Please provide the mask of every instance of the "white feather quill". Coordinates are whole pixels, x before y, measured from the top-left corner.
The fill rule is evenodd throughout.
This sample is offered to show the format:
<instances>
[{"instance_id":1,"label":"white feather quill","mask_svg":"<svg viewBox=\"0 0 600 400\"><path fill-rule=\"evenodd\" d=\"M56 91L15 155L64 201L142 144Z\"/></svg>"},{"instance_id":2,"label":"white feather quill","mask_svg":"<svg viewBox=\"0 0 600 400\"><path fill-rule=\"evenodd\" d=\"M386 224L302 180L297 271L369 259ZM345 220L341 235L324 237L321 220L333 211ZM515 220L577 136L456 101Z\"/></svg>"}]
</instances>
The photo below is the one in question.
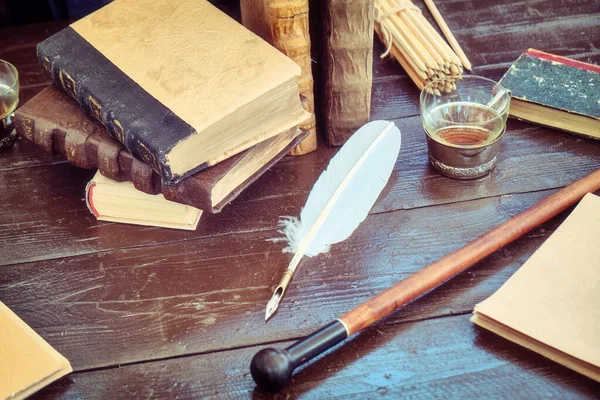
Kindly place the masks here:
<instances>
[{"instance_id":1,"label":"white feather quill","mask_svg":"<svg viewBox=\"0 0 600 400\"><path fill-rule=\"evenodd\" d=\"M286 238L273 239L276 241L287 241L287 245L282 251L295 254L292 259L272 297L267 306L266 320L275 312L297 266L304 255L312 257L329 250L330 245L344 240L349 237L367 215L388 181L399 153L401 142L400 132L393 122L385 121L373 121L366 124L354 133L331 160L327 168L318 179L310 193L299 219L295 217L283 217L279 223Z\"/></svg>"}]
</instances>

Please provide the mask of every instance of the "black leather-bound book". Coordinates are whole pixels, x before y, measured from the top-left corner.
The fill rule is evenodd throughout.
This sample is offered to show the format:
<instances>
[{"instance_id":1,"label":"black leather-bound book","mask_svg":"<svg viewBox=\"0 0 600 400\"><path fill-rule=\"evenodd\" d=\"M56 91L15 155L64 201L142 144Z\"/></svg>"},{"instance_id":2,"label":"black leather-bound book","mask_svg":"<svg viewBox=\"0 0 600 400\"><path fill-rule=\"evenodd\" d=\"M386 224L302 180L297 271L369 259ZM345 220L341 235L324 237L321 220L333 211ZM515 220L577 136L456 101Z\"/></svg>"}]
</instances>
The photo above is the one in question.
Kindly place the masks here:
<instances>
[{"instance_id":1,"label":"black leather-bound book","mask_svg":"<svg viewBox=\"0 0 600 400\"><path fill-rule=\"evenodd\" d=\"M116 140L111 137L101 124L82 112L75 101L70 98L55 86L50 86L15 111L15 127L20 137L34 142L46 151L63 156L72 164L82 168L98 168L103 175L117 181L131 181L137 190L150 194L162 193L167 200L201 209L211 213L217 213L282 158L306 136L307 132L294 127L262 142L212 167L192 175L173 185L164 185L157 173L146 164L136 159Z\"/></svg>"},{"instance_id":2,"label":"black leather-bound book","mask_svg":"<svg viewBox=\"0 0 600 400\"><path fill-rule=\"evenodd\" d=\"M38 58L45 72L90 114L104 124L110 134L122 143L134 157L147 163L168 183L176 182L191 174L216 164L306 120L311 115L304 111L299 97L297 76L301 73L298 65L205 0L116 0L106 6L76 22L38 45Z\"/></svg>"}]
</instances>

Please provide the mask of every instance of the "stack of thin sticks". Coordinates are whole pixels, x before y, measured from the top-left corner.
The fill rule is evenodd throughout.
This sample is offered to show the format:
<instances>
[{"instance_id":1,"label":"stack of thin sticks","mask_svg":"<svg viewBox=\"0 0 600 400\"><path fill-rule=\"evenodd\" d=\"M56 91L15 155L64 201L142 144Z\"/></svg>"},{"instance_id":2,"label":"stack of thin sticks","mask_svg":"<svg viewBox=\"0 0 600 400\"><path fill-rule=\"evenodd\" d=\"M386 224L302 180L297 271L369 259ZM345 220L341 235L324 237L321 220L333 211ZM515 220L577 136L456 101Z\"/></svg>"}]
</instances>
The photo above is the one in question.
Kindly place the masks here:
<instances>
[{"instance_id":1,"label":"stack of thin sticks","mask_svg":"<svg viewBox=\"0 0 600 400\"><path fill-rule=\"evenodd\" d=\"M431 89L434 93L449 92L456 88L453 77L461 75L464 68L470 69L471 66L459 47L460 58L438 33L422 14L420 9L409 0L375 0L375 29L379 37L388 48L382 57L390 54L396 58L419 89L423 89L429 82L440 79L445 81L434 83ZM442 29L447 26L436 18Z\"/></svg>"}]
</instances>

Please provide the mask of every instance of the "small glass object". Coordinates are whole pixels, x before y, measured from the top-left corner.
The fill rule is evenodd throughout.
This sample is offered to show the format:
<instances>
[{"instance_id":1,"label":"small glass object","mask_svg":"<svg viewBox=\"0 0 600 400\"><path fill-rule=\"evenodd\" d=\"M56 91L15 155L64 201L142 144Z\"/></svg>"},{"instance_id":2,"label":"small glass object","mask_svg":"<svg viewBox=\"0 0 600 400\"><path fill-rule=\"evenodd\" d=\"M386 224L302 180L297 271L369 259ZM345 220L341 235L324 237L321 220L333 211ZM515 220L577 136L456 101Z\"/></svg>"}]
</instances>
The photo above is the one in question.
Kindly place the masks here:
<instances>
[{"instance_id":1,"label":"small glass object","mask_svg":"<svg viewBox=\"0 0 600 400\"><path fill-rule=\"evenodd\" d=\"M510 101L510 93L492 80L477 76L462 76L458 77L449 77L431 82L422 91L420 97L421 116L426 135L430 163L437 171L446 176L458 179L473 179L486 175L496 166L498 153L506 125Z\"/></svg>"},{"instance_id":2,"label":"small glass object","mask_svg":"<svg viewBox=\"0 0 600 400\"><path fill-rule=\"evenodd\" d=\"M10 148L15 141L17 136L14 129L13 120L14 112L17 107L18 103L19 83L17 70L13 65L4 60L0 60L0 151Z\"/></svg>"}]
</instances>

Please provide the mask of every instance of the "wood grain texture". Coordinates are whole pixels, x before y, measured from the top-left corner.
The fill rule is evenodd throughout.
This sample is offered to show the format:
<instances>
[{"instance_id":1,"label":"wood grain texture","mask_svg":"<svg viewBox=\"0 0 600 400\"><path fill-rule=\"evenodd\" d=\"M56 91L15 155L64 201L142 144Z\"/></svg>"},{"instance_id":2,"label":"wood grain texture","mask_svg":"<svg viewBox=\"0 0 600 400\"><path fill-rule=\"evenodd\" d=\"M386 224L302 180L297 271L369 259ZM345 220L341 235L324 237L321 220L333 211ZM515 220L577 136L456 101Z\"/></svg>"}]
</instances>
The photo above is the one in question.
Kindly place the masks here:
<instances>
[{"instance_id":1,"label":"wood grain texture","mask_svg":"<svg viewBox=\"0 0 600 400\"><path fill-rule=\"evenodd\" d=\"M337 149L322 147L318 151L299 158L286 157L245 191L219 215L205 215L195 232L186 233L154 228L142 229L120 224L98 223L88 214L83 197L85 185L91 177L90 173L65 164L59 164L52 168L36 168L34 174L28 168L10 169L0 173L0 183L21 182L15 190L0 191L0 265L102 251L126 247L138 246L273 229L281 215L298 215L314 183ZM579 138L569 134L510 120L501 150L498 165L491 175L472 181L457 181L440 176L428 164L424 133L419 117L395 120L403 134L402 149L388 185L370 213L380 213L476 199L480 197L495 196L564 186L582 177L600 165L600 143ZM39 205L35 212L27 212L31 204L17 199L28 197ZM22 140L9 153L21 154ZM524 169L523 164L536 166ZM37 240L27 239L34 234Z\"/></svg>"},{"instance_id":2,"label":"wood grain texture","mask_svg":"<svg viewBox=\"0 0 600 400\"><path fill-rule=\"evenodd\" d=\"M414 323L374 326L347 341L328 356L317 360L302 370L294 377L291 385L275 396L256 389L248 371L249 362L259 347L252 347L216 353L74 374L41 391L34 399L79 398L84 394L90 399L119 398L198 398L215 399L226 398L279 399L296 398L317 399L413 398L417 399L448 398L470 399L519 397L526 398L561 398L596 399L600 384L575 373L532 352L524 351L519 347L475 326L468 321L468 314ZM276 347L287 347L291 342L281 342Z\"/></svg>"},{"instance_id":3,"label":"wood grain texture","mask_svg":"<svg viewBox=\"0 0 600 400\"><path fill-rule=\"evenodd\" d=\"M302 155L313 151L317 148L316 121L314 113L314 97L311 55L311 41L309 33L309 0L240 0L242 24L271 44L298 64L302 71L298 81L300 94L306 98L304 105L305 110L311 113L311 118L304 124L300 126L304 129L310 131L310 135L291 151L291 155Z\"/></svg>"},{"instance_id":4,"label":"wood grain texture","mask_svg":"<svg viewBox=\"0 0 600 400\"><path fill-rule=\"evenodd\" d=\"M337 149L324 146L304 157L286 157L235 201L224 214L205 220L197 232L189 233L95 222L85 209L82 193L89 174L60 162L20 142L0 158L0 298L70 360L78 372L56 383L38 397L51 398L102 398L161 397L270 398L254 390L247 368L257 348L273 341L281 347L325 324L399 280L433 262L600 165L600 144L510 119L496 171L477 181L459 182L438 176L427 164L424 134L418 114L418 92L394 60L379 60L375 42L372 118L393 119L403 132L403 147L388 187L363 225L350 240L335 246L329 254L303 262L276 317L267 325L262 318L271 290L289 258L280 252L280 247L264 240L274 236L279 215L298 215L312 185ZM464 315L503 284L568 214L563 213L425 296L395 312L297 374L291 387L277 398L510 397L594 398L600 390L597 384L528 351L473 327ZM598 2L562 0L550 2L506 0L491 5L487 2L439 0L435 2L476 68L474 73L498 79L522 51L530 47L600 64ZM35 58L35 43L65 26L63 22L1 30L0 57L16 63L27 83L20 93L23 102L47 85Z\"/></svg>"},{"instance_id":5,"label":"wood grain texture","mask_svg":"<svg viewBox=\"0 0 600 400\"><path fill-rule=\"evenodd\" d=\"M588 193L600 190L600 168L595 171L535 204L530 208L511 218L453 252L447 255L399 282L350 311L346 313L339 319L344 325L350 336L356 333L397 309L405 305L446 281L452 278L499 249L519 238L578 202Z\"/></svg>"},{"instance_id":6,"label":"wood grain texture","mask_svg":"<svg viewBox=\"0 0 600 400\"><path fill-rule=\"evenodd\" d=\"M322 29L322 42L320 59L324 85L323 96L324 127L328 144L340 147L361 126L369 120L371 99L374 15L373 0L325 0L322 7L320 25Z\"/></svg>"},{"instance_id":7,"label":"wood grain texture","mask_svg":"<svg viewBox=\"0 0 600 400\"><path fill-rule=\"evenodd\" d=\"M484 199L369 216L350 239L334 247L329 254L306 260L301 264L278 312L267 325L263 318L264 307L289 257L281 252L281 245L265 241L277 235L274 230L136 247L45 261L3 266L0 278L0 298L45 339L70 360L74 370L87 369L289 339L308 334L379 292L484 233L513 215L529 207L548 194L543 192ZM528 236L493 255L451 283L432 293L426 301L415 303L390 317L386 322L405 321L469 312L475 304L493 293L539 245L561 219L545 224ZM440 213L445 217L440 231Z\"/></svg>"}]
</instances>

